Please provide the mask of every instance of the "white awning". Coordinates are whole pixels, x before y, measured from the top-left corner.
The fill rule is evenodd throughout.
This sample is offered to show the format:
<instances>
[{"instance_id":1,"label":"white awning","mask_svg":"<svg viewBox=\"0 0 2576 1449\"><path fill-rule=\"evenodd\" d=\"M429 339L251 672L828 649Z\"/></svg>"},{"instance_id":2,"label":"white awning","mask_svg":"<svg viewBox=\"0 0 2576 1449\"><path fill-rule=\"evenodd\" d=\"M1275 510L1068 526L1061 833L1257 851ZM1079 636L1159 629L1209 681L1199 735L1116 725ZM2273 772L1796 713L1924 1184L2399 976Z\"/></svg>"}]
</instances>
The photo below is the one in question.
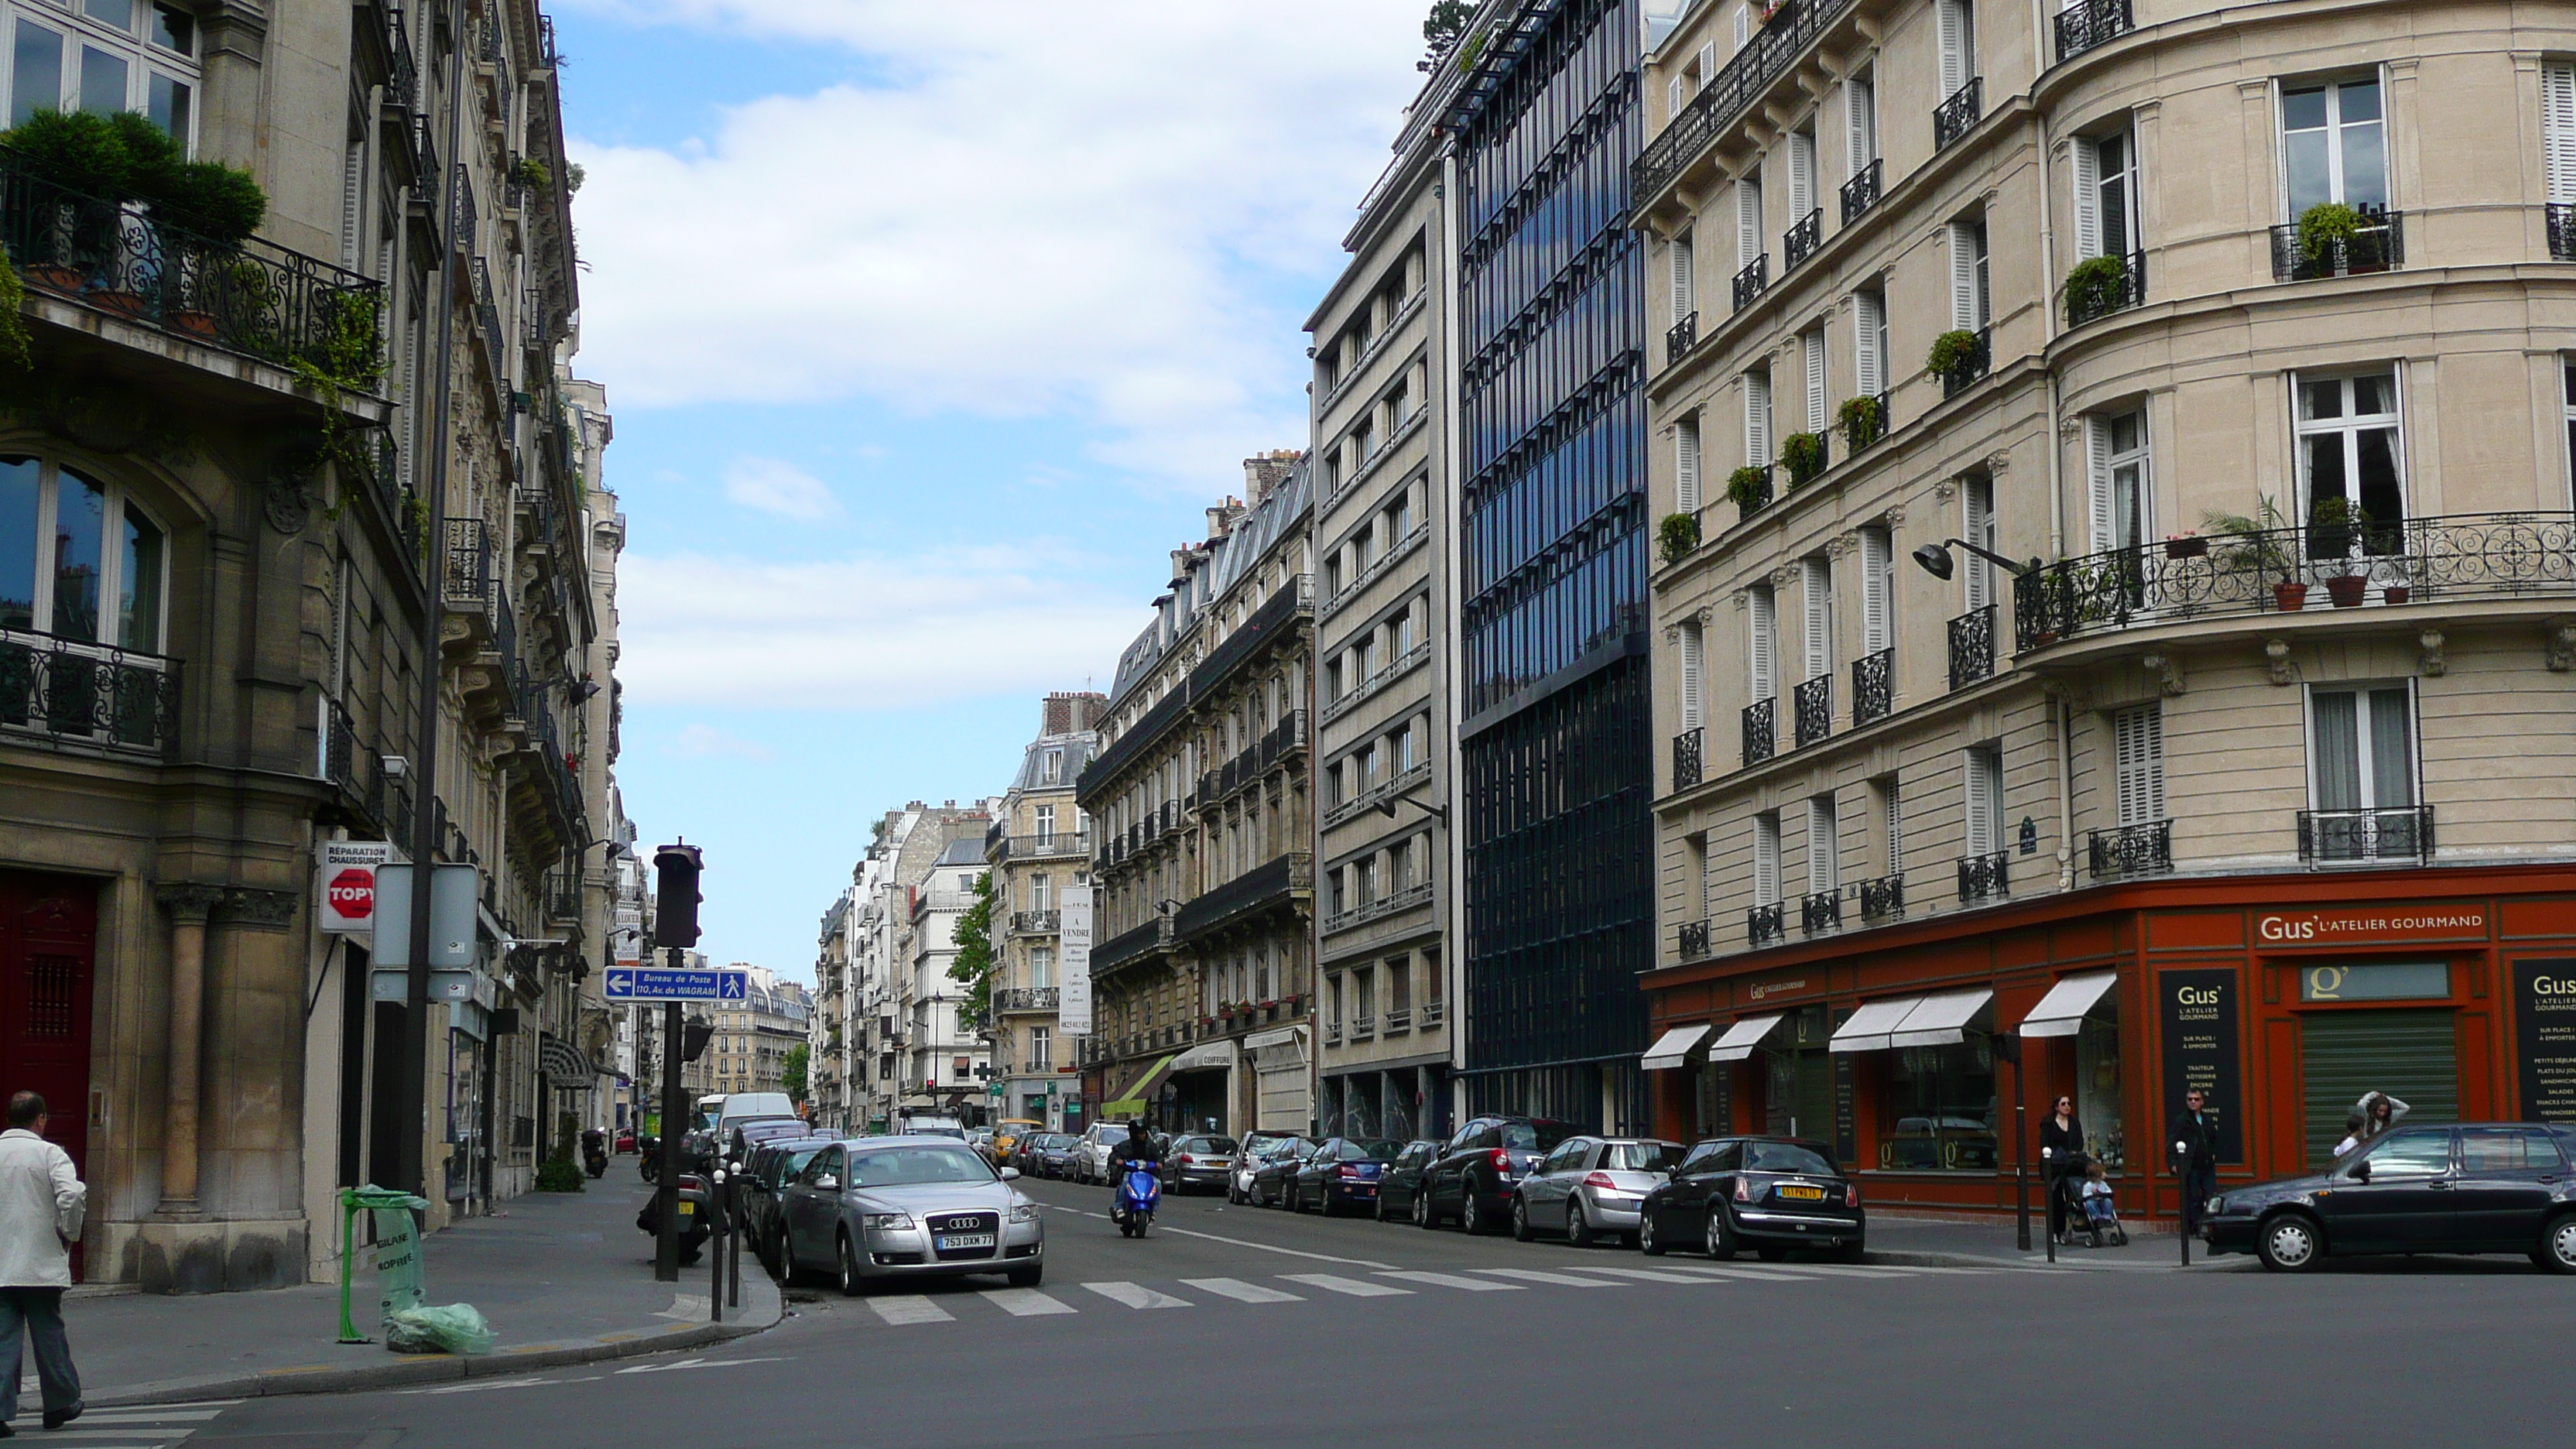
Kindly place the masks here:
<instances>
[{"instance_id":1,"label":"white awning","mask_svg":"<svg viewBox=\"0 0 2576 1449\"><path fill-rule=\"evenodd\" d=\"M1863 1004L1835 1033L1828 1044L1829 1050L1836 1053L1885 1049L1890 1045L1889 1036L1921 1001L1919 996Z\"/></svg>"},{"instance_id":2,"label":"white awning","mask_svg":"<svg viewBox=\"0 0 2576 1449\"><path fill-rule=\"evenodd\" d=\"M1713 1028L1712 1024L1702 1023L1672 1028L1661 1035L1645 1053L1640 1068L1650 1071L1670 1069L1683 1065L1690 1052Z\"/></svg>"},{"instance_id":3,"label":"white awning","mask_svg":"<svg viewBox=\"0 0 2576 1449\"><path fill-rule=\"evenodd\" d=\"M1890 1033L1888 1045L1892 1048L1957 1044L1964 1042L1966 1027L1993 997L1990 989L1975 989L1931 995L1921 999L1901 1024Z\"/></svg>"},{"instance_id":4,"label":"white awning","mask_svg":"<svg viewBox=\"0 0 2576 1449\"><path fill-rule=\"evenodd\" d=\"M1173 1063L1171 1070L1177 1072L1233 1068L1238 1058L1238 1047L1233 1039L1224 1039L1218 1041L1200 1044L1181 1054Z\"/></svg>"},{"instance_id":5,"label":"white awning","mask_svg":"<svg viewBox=\"0 0 2576 1449\"><path fill-rule=\"evenodd\" d=\"M1707 1059L1712 1062L1726 1062L1747 1060L1759 1045L1785 1018L1786 1013L1771 1013L1742 1019L1732 1024L1708 1050Z\"/></svg>"},{"instance_id":6,"label":"white awning","mask_svg":"<svg viewBox=\"0 0 2576 1449\"><path fill-rule=\"evenodd\" d=\"M1244 1049L1255 1051L1296 1042L1303 1034L1303 1028L1293 1026L1251 1035L1243 1040Z\"/></svg>"},{"instance_id":7,"label":"white awning","mask_svg":"<svg viewBox=\"0 0 2576 1449\"><path fill-rule=\"evenodd\" d=\"M2057 981L2016 1030L2024 1037L2071 1036L2077 1034L2082 1020L2116 982L2116 971L2101 971L2068 976Z\"/></svg>"}]
</instances>

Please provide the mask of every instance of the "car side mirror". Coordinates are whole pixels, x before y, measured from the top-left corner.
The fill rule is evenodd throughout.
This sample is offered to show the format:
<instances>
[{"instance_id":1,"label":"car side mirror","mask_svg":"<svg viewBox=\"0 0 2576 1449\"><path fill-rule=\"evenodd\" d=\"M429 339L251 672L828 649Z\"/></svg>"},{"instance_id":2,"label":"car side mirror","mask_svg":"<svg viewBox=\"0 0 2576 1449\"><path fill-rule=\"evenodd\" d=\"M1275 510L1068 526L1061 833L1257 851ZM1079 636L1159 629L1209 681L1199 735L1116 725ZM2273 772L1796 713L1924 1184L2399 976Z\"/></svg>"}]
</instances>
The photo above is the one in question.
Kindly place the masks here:
<instances>
[{"instance_id":1,"label":"car side mirror","mask_svg":"<svg viewBox=\"0 0 2576 1449\"><path fill-rule=\"evenodd\" d=\"M1000 1179L1005 1182L1018 1180L1021 1174L1017 1168L1005 1166L1000 1169Z\"/></svg>"},{"instance_id":2,"label":"car side mirror","mask_svg":"<svg viewBox=\"0 0 2576 1449\"><path fill-rule=\"evenodd\" d=\"M2371 1174L2370 1161L2365 1158L2354 1163L2350 1171L2350 1175L2355 1181L2366 1183L2370 1180Z\"/></svg>"},{"instance_id":3,"label":"car side mirror","mask_svg":"<svg viewBox=\"0 0 2576 1449\"><path fill-rule=\"evenodd\" d=\"M839 1187L838 1178L828 1173L817 1178L813 1184L814 1189L822 1191L836 1191Z\"/></svg>"}]
</instances>

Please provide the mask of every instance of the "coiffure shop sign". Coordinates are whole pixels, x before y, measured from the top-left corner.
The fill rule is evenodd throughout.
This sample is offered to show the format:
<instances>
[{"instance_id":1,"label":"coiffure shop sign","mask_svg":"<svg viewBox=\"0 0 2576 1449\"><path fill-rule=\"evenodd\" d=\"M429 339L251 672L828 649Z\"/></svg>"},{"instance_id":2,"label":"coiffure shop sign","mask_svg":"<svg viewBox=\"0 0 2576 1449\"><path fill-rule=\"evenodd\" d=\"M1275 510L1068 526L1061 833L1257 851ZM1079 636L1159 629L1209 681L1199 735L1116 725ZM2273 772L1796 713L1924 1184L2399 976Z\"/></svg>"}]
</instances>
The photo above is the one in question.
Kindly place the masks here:
<instances>
[{"instance_id":1,"label":"coiffure shop sign","mask_svg":"<svg viewBox=\"0 0 2576 1449\"><path fill-rule=\"evenodd\" d=\"M2257 942L2266 947L2344 947L2382 943L2438 941L2486 941L2489 926L2483 908L2393 906L2328 910L2269 912L2256 917Z\"/></svg>"}]
</instances>

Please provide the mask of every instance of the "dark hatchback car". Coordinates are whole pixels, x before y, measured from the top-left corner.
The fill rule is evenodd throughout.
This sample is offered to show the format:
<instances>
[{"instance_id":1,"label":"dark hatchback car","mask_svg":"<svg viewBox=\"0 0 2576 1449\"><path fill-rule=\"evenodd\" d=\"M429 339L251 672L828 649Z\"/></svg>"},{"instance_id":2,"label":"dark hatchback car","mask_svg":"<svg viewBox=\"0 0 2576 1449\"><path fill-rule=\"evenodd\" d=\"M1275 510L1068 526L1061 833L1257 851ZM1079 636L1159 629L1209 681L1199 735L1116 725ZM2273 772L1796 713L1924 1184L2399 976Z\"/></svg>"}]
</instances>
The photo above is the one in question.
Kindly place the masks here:
<instances>
[{"instance_id":1,"label":"dark hatchback car","mask_svg":"<svg viewBox=\"0 0 2576 1449\"><path fill-rule=\"evenodd\" d=\"M1410 1218L1419 1224L1428 1226L1421 1214L1428 1201L1419 1191L1424 1172L1445 1144L1435 1139L1417 1139L1403 1144L1402 1149L1380 1174L1375 1216L1381 1222Z\"/></svg>"},{"instance_id":2,"label":"dark hatchback car","mask_svg":"<svg viewBox=\"0 0 2576 1449\"><path fill-rule=\"evenodd\" d=\"M1060 1180L1069 1174L1072 1150L1078 1139L1071 1134L1057 1133L1039 1133L1025 1140L1017 1152L1021 1169L1027 1175Z\"/></svg>"},{"instance_id":3,"label":"dark hatchback car","mask_svg":"<svg viewBox=\"0 0 2576 1449\"><path fill-rule=\"evenodd\" d=\"M1266 1207L1283 1205L1296 1174L1322 1144L1302 1137L1273 1144L1260 1161L1251 1177L1249 1196L1252 1205Z\"/></svg>"},{"instance_id":4,"label":"dark hatchback car","mask_svg":"<svg viewBox=\"0 0 2576 1449\"><path fill-rule=\"evenodd\" d=\"M1834 1166L1828 1147L1783 1136L1707 1140L1691 1148L1669 1181L1647 1193L1639 1211L1639 1247L1650 1256L1696 1246L1717 1259L1729 1259L1748 1246L1765 1260L1776 1261L1793 1249L1821 1249L1844 1261L1858 1261L1865 1251L1866 1223L1858 1186Z\"/></svg>"},{"instance_id":5,"label":"dark hatchback car","mask_svg":"<svg viewBox=\"0 0 2576 1449\"><path fill-rule=\"evenodd\" d=\"M742 1176L743 1228L757 1257L775 1276L783 1270L782 1225L778 1210L783 1184L801 1173L819 1151L836 1140L827 1136L767 1141L756 1147Z\"/></svg>"},{"instance_id":6,"label":"dark hatchback car","mask_svg":"<svg viewBox=\"0 0 2576 1449\"><path fill-rule=\"evenodd\" d=\"M1416 1210L1416 1221L1429 1228L1453 1219L1470 1234L1498 1231L1508 1224L1511 1199L1519 1181L1536 1161L1578 1130L1570 1124L1536 1118L1485 1116L1466 1122L1422 1173L1423 1207Z\"/></svg>"},{"instance_id":7,"label":"dark hatchback car","mask_svg":"<svg viewBox=\"0 0 2576 1449\"><path fill-rule=\"evenodd\" d=\"M1343 1209L1374 1209L1382 1172L1403 1150L1404 1144L1390 1140L1331 1138L1323 1142L1290 1179L1287 1206L1294 1213L1315 1207L1328 1217Z\"/></svg>"},{"instance_id":8,"label":"dark hatchback car","mask_svg":"<svg viewBox=\"0 0 2576 1449\"><path fill-rule=\"evenodd\" d=\"M2252 1253L2275 1271L2305 1271L2329 1256L2429 1253L2460 1254L2519 1253L2551 1272L2576 1272L2576 1130L2524 1122L2400 1127L2337 1160L2323 1173L2228 1190L2213 1199L2202 1226L2211 1253Z\"/></svg>"}]
</instances>

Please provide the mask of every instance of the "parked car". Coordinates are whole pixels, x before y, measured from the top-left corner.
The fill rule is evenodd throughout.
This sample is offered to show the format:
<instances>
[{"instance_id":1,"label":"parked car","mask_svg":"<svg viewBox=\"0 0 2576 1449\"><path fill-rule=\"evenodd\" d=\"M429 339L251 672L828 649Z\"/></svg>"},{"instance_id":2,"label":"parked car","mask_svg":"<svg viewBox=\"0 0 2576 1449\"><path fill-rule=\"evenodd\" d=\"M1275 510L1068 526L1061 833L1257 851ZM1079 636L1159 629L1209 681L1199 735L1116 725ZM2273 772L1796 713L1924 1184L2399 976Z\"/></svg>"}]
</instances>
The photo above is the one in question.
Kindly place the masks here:
<instances>
[{"instance_id":1,"label":"parked car","mask_svg":"<svg viewBox=\"0 0 2576 1449\"><path fill-rule=\"evenodd\" d=\"M1329 1217L1339 1208L1375 1208L1381 1173L1402 1151L1404 1144L1393 1140L1336 1138L1323 1141L1289 1179L1287 1206L1291 1212L1304 1212L1310 1204Z\"/></svg>"},{"instance_id":2,"label":"parked car","mask_svg":"<svg viewBox=\"0 0 2576 1449\"><path fill-rule=\"evenodd\" d=\"M1403 1149L1381 1172L1374 1214L1381 1223L1408 1217L1419 1223L1429 1200L1419 1191L1423 1173L1445 1144L1436 1139L1417 1139L1403 1144Z\"/></svg>"},{"instance_id":3,"label":"parked car","mask_svg":"<svg viewBox=\"0 0 2576 1449\"><path fill-rule=\"evenodd\" d=\"M2454 1126L2400 1126L2313 1174L2226 1191L2211 1200L2202 1230L2212 1254L2252 1253L2275 1272L2312 1270L2323 1258L2396 1253L2523 1253L2548 1272L2576 1273L2576 1128L2529 1123L2473 1123Z\"/></svg>"},{"instance_id":4,"label":"parked car","mask_svg":"<svg viewBox=\"0 0 2576 1449\"><path fill-rule=\"evenodd\" d=\"M1275 1131L1255 1130L1241 1135L1234 1167L1227 1177L1227 1196L1230 1203L1247 1206L1251 1202L1250 1189L1252 1175L1265 1157L1282 1143L1296 1141L1294 1134Z\"/></svg>"},{"instance_id":5,"label":"parked car","mask_svg":"<svg viewBox=\"0 0 2576 1449\"><path fill-rule=\"evenodd\" d=\"M1128 1127L1123 1123L1102 1122L1093 1124L1079 1136L1072 1157L1072 1176L1077 1182L1106 1184L1111 1154L1128 1140Z\"/></svg>"},{"instance_id":6,"label":"parked car","mask_svg":"<svg viewBox=\"0 0 2576 1449\"><path fill-rule=\"evenodd\" d=\"M783 1192L781 1205L790 1271L830 1269L843 1293L856 1296L874 1281L998 1273L1016 1287L1036 1287L1043 1279L1044 1235L1036 1205L1009 1184L1020 1175L1015 1169L994 1169L968 1146L950 1137L905 1135L836 1142L824 1146Z\"/></svg>"},{"instance_id":7,"label":"parked car","mask_svg":"<svg viewBox=\"0 0 2576 1449\"><path fill-rule=\"evenodd\" d=\"M1025 1173L1027 1166L1014 1160L1019 1146L1024 1139L1045 1132L1044 1123L1033 1119L1002 1119L997 1123L993 1133L993 1143L997 1159L1005 1165L1020 1166Z\"/></svg>"},{"instance_id":8,"label":"parked car","mask_svg":"<svg viewBox=\"0 0 2576 1449\"><path fill-rule=\"evenodd\" d=\"M1465 1232L1476 1234L1499 1230L1509 1218L1511 1197L1520 1177L1538 1160L1575 1132L1573 1127L1562 1122L1524 1117L1484 1116L1465 1123L1423 1172L1425 1207L1417 1213L1417 1221L1430 1228L1454 1218Z\"/></svg>"},{"instance_id":9,"label":"parked car","mask_svg":"<svg viewBox=\"0 0 2576 1449\"><path fill-rule=\"evenodd\" d=\"M747 1167L758 1148L770 1142L807 1139L813 1135L809 1126L799 1119L758 1119L734 1127L720 1165L726 1167L727 1179L718 1192L727 1204L737 1228L744 1224L748 1185L741 1169Z\"/></svg>"},{"instance_id":10,"label":"parked car","mask_svg":"<svg viewBox=\"0 0 2576 1449\"><path fill-rule=\"evenodd\" d=\"M1222 1190L1230 1179L1239 1146L1234 1138L1218 1135L1196 1135L1177 1138L1163 1158L1162 1177L1166 1185L1177 1193L1193 1187L1213 1187Z\"/></svg>"},{"instance_id":11,"label":"parked car","mask_svg":"<svg viewBox=\"0 0 2576 1449\"><path fill-rule=\"evenodd\" d=\"M614 1143L614 1151L620 1154L636 1152L638 1148L638 1139L634 1129L623 1127L617 1130Z\"/></svg>"},{"instance_id":12,"label":"parked car","mask_svg":"<svg viewBox=\"0 0 2576 1449\"><path fill-rule=\"evenodd\" d=\"M1293 1138L1274 1145L1259 1162L1249 1183L1248 1200L1255 1206L1278 1206L1285 1202L1288 1189L1295 1175L1322 1144L1306 1138Z\"/></svg>"},{"instance_id":13,"label":"parked car","mask_svg":"<svg viewBox=\"0 0 2576 1449\"><path fill-rule=\"evenodd\" d=\"M817 1154L836 1139L828 1137L771 1140L758 1146L744 1172L743 1229L759 1261L775 1278L784 1272L782 1198L785 1184L799 1176Z\"/></svg>"},{"instance_id":14,"label":"parked car","mask_svg":"<svg viewBox=\"0 0 2576 1449\"><path fill-rule=\"evenodd\" d=\"M1581 1136L1568 1138L1523 1176L1511 1210L1514 1238L1525 1243L1540 1233L1562 1233L1574 1247L1588 1247L1607 1234L1626 1241L1636 1233L1644 1195L1667 1181L1686 1153L1681 1144L1663 1140Z\"/></svg>"},{"instance_id":15,"label":"parked car","mask_svg":"<svg viewBox=\"0 0 2576 1449\"><path fill-rule=\"evenodd\" d=\"M1055 1133L1040 1133L1032 1139L1038 1145L1023 1151L1035 1158L1030 1167L1023 1167L1022 1171L1036 1170L1037 1174L1051 1180L1070 1177L1072 1154L1080 1139L1073 1134Z\"/></svg>"},{"instance_id":16,"label":"parked car","mask_svg":"<svg viewBox=\"0 0 2576 1449\"><path fill-rule=\"evenodd\" d=\"M1668 1181L1647 1193L1640 1210L1639 1245L1648 1255L1697 1246L1716 1259L1729 1259L1749 1245L1766 1261L1777 1261L1793 1248L1825 1249L1843 1261L1859 1261L1865 1249L1866 1221L1858 1186L1834 1165L1829 1147L1793 1138L1764 1136L1707 1140L1693 1147Z\"/></svg>"}]
</instances>

